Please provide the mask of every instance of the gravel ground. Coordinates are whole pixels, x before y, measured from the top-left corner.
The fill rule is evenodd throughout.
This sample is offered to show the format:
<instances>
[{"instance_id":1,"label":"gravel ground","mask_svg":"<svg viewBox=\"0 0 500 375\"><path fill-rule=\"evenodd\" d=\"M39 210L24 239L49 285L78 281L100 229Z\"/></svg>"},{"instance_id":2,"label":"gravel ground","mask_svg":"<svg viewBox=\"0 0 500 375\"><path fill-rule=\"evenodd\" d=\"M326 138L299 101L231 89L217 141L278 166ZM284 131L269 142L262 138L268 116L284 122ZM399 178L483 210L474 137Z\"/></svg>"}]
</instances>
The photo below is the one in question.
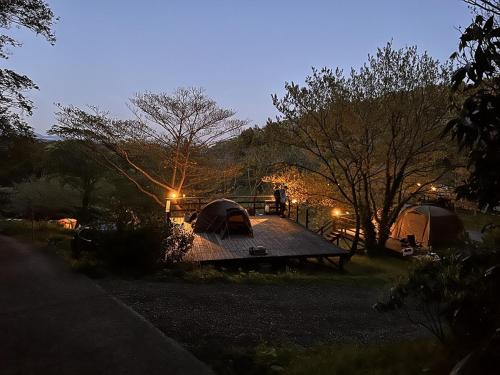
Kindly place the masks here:
<instances>
[{"instance_id":1,"label":"gravel ground","mask_svg":"<svg viewBox=\"0 0 500 375\"><path fill-rule=\"evenodd\" d=\"M386 289L379 287L367 287L323 285L259 285L214 283L210 284L195 284L180 282L153 282L138 280L102 279L98 283L112 295L116 296L150 321L167 335L179 341L189 348L212 342L218 345L248 345L263 342L298 344L304 346L329 342L358 342L362 343L411 338L426 334L420 327L411 324L407 318L400 313L378 313L371 308Z\"/></svg>"}]
</instances>

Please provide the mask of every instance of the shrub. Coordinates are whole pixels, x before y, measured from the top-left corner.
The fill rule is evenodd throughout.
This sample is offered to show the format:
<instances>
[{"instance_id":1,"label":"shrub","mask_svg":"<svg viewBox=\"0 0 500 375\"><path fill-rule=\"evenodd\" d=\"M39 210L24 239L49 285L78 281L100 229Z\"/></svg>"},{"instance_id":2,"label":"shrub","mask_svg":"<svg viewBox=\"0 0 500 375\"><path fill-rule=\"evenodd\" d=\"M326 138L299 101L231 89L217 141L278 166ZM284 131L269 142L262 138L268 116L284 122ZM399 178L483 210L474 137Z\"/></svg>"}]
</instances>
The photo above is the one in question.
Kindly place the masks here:
<instances>
[{"instance_id":1,"label":"shrub","mask_svg":"<svg viewBox=\"0 0 500 375\"><path fill-rule=\"evenodd\" d=\"M103 260L110 267L116 269L133 269L145 272L153 271L157 266L158 260L161 256L161 246L164 236L168 234L169 227L153 226L136 228L129 228L113 231L103 232L97 242L97 257Z\"/></svg>"},{"instance_id":2,"label":"shrub","mask_svg":"<svg viewBox=\"0 0 500 375\"><path fill-rule=\"evenodd\" d=\"M87 252L95 252L95 256L108 266L116 271L125 270L133 270L143 272L151 272L163 265L169 265L181 261L192 245L193 235L180 226L161 220L152 220L141 226L127 226L121 227L117 230L91 230L93 245L89 247Z\"/></svg>"},{"instance_id":3,"label":"shrub","mask_svg":"<svg viewBox=\"0 0 500 375\"><path fill-rule=\"evenodd\" d=\"M165 238L162 244L163 254L162 260L164 264L170 265L181 261L184 257L187 252L191 249L194 237L192 233L187 230L181 225L171 224L170 231L169 235Z\"/></svg>"}]
</instances>

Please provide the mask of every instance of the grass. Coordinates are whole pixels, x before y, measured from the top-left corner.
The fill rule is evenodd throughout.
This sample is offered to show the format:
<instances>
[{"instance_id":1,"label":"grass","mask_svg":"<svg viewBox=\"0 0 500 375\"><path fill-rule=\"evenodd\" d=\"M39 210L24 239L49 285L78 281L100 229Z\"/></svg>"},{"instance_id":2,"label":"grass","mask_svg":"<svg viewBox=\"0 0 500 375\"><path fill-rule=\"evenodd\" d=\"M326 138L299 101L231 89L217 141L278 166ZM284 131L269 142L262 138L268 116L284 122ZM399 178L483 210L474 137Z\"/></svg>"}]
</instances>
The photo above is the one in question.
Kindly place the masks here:
<instances>
[{"instance_id":1,"label":"grass","mask_svg":"<svg viewBox=\"0 0 500 375\"><path fill-rule=\"evenodd\" d=\"M326 283L366 285L393 283L406 275L411 264L409 260L391 257L375 258L359 255L355 255L342 271L329 266L315 263L307 263L289 267L287 271L263 272L258 272L254 270L229 270L207 266L189 269L182 267L162 270L153 276L156 281L170 281L181 280L196 283L224 282L229 283L270 284L311 283Z\"/></svg>"},{"instance_id":2,"label":"grass","mask_svg":"<svg viewBox=\"0 0 500 375\"><path fill-rule=\"evenodd\" d=\"M0 234L1 234L17 238L23 240L27 240L39 243L43 243L48 244L50 240L53 243L59 243L72 238L72 231L65 229L57 224L53 224L43 221L37 221L33 222L25 220L14 221L6 220L0 220Z\"/></svg>"},{"instance_id":3,"label":"grass","mask_svg":"<svg viewBox=\"0 0 500 375\"><path fill-rule=\"evenodd\" d=\"M458 215L464 224L465 229L470 230L476 230L480 231L484 226L491 223L495 224L500 225L500 215L483 214L479 212L474 215L473 213L458 213Z\"/></svg>"},{"instance_id":4,"label":"grass","mask_svg":"<svg viewBox=\"0 0 500 375\"><path fill-rule=\"evenodd\" d=\"M224 375L240 374L245 375L282 373L292 375L315 375L344 374L389 375L437 374L448 373L451 367L450 356L441 345L430 339L422 340L364 345L360 344L339 344L321 345L306 349L301 347L286 345L277 346L261 345L255 348L220 347L211 345L204 346L194 351L197 356L211 365L217 374Z\"/></svg>"},{"instance_id":5,"label":"grass","mask_svg":"<svg viewBox=\"0 0 500 375\"><path fill-rule=\"evenodd\" d=\"M95 270L99 265L93 256L85 255L78 259L71 258L71 240L73 236L73 231L64 228L56 224L49 223L44 221L35 221L32 227L32 222L25 220L14 221L6 220L0 220L0 234L16 238L22 241L29 241L39 245L48 247L58 255L62 257L75 271L93 274Z\"/></svg>"}]
</instances>

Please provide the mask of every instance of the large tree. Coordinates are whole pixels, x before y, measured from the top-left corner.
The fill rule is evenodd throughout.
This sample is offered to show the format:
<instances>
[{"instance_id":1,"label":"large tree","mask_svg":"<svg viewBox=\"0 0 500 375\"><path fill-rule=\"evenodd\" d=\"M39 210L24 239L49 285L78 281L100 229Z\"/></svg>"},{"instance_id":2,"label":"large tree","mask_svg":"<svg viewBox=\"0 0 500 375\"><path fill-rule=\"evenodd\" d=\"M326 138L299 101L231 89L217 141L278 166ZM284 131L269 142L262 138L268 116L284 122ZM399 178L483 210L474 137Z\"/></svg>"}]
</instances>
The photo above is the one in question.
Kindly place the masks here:
<instances>
[{"instance_id":1,"label":"large tree","mask_svg":"<svg viewBox=\"0 0 500 375\"><path fill-rule=\"evenodd\" d=\"M58 176L63 183L72 187L81 193L81 204L77 213L80 222L87 222L90 218L90 207L94 203L96 190L99 182L105 177L106 169L94 159L85 146L79 141L67 140L48 144L45 149L46 157L45 155L44 165L46 172Z\"/></svg>"},{"instance_id":2,"label":"large tree","mask_svg":"<svg viewBox=\"0 0 500 375\"><path fill-rule=\"evenodd\" d=\"M94 154L134 184L139 190L153 199L160 205L164 204L165 193L180 194L187 183L191 184L190 178L200 183L195 176L206 173L201 169L199 159L217 142L235 134L244 126L246 122L234 118L235 112L219 107L215 101L206 96L203 90L198 88L179 88L173 94L163 93L150 93L140 94L131 99L130 107L135 116L133 120L124 121L111 119L108 115L97 110L90 112L71 106L61 108L57 115L58 123L52 127L50 133L55 134L67 139L83 140L86 145L94 150Z\"/></svg>"},{"instance_id":3,"label":"large tree","mask_svg":"<svg viewBox=\"0 0 500 375\"><path fill-rule=\"evenodd\" d=\"M365 244L370 253L382 248L389 235L390 228L404 204L440 178L446 169L446 145L439 136L445 122L447 113L448 79L449 68L425 54L419 54L414 47L396 50L389 44L377 52L359 71L352 70L347 77L339 69L335 72L328 69L314 70L303 87L293 83L287 84L284 98L273 97L274 104L281 114L276 125L287 143L309 156L309 163L300 163L299 167L324 178L332 189L324 193L356 215L356 237L352 248L356 249L360 228L364 232Z\"/></svg>"}]
</instances>

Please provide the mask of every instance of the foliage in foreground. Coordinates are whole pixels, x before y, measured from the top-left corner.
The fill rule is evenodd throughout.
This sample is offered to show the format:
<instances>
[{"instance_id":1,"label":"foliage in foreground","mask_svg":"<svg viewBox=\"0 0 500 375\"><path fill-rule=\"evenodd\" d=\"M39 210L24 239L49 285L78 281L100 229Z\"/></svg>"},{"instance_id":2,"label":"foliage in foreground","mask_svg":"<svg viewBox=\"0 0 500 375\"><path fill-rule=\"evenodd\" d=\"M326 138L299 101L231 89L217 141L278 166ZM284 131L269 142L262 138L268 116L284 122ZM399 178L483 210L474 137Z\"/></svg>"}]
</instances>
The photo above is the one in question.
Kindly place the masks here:
<instances>
[{"instance_id":1,"label":"foliage in foreground","mask_svg":"<svg viewBox=\"0 0 500 375\"><path fill-rule=\"evenodd\" d=\"M469 249L461 250L444 257L440 260L423 262L410 273L407 281L392 289L388 301L375 305L377 309L384 311L402 307L406 305L413 305L422 312L424 319L419 322L436 336L443 344L450 348L456 360L463 359L457 366L458 374L491 374L500 372L500 361L497 356L500 345L500 300L498 296L498 285L500 285L500 252L495 248L492 249Z\"/></svg>"},{"instance_id":2,"label":"foliage in foreground","mask_svg":"<svg viewBox=\"0 0 500 375\"><path fill-rule=\"evenodd\" d=\"M443 348L430 341L418 340L420 341L374 344L367 345L355 344L341 344L322 345L307 349L293 346L279 346L261 345L256 348L222 348L215 345L207 345L195 350L195 354L201 359L209 363L216 372L221 375L237 374L241 375L260 374L313 374L317 375L344 374L388 375L413 374L439 374L446 373L450 366L447 353Z\"/></svg>"},{"instance_id":3,"label":"foliage in foreground","mask_svg":"<svg viewBox=\"0 0 500 375\"><path fill-rule=\"evenodd\" d=\"M464 0L471 5L477 14L473 23L466 28L460 38L459 51L452 55L460 65L453 76L453 86L457 93L456 97L457 101L458 115L449 122L446 131L451 133L456 140L461 150L467 150L469 177L464 184L457 189L459 196L476 201L482 206L495 207L500 201L500 170L498 166L500 159L500 75L500 2L496 0L491 1L481 0Z\"/></svg>"}]
</instances>

